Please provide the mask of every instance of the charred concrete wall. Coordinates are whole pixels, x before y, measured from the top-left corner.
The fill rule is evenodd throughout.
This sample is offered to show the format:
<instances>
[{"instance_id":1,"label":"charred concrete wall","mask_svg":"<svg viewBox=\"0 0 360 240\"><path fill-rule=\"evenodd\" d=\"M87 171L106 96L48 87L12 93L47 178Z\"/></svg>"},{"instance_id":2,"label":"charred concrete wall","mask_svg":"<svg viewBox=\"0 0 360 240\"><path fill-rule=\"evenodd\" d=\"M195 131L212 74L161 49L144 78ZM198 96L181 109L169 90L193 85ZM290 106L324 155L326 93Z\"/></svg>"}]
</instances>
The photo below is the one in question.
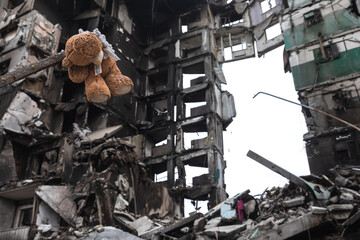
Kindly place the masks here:
<instances>
[{"instance_id":1,"label":"charred concrete wall","mask_svg":"<svg viewBox=\"0 0 360 240\"><path fill-rule=\"evenodd\" d=\"M58 65L45 69L1 89L1 118L0 179L1 183L0 200L15 207L4 209L3 218L8 224L1 227L1 237L13 234L21 239L51 232L61 232L61 228L53 226L82 228L98 224L115 225L139 235L135 228L123 220L132 221L141 216L181 218L184 212L183 199L208 200L211 207L226 199L222 133L236 115L233 97L230 93L221 90L221 85L226 82L219 63L225 61L217 47L218 41L226 47L250 43L248 51L233 53L242 57L253 54L250 35L237 29L234 34L240 34L244 40L239 41L214 30L216 25L221 26L225 23L224 16L217 16L226 5L224 1L200 1L196 4L192 1L182 1L169 5L168 1L113 1L109 0L79 1L53 1L37 0L21 1L7 0L1 2L0 43L0 76L53 55L64 48L67 39L81 29L93 31L96 27L105 35L119 57L118 65L124 75L130 76L136 86L131 94L112 98L107 103L97 104L89 103L84 96L84 85L71 82L65 69ZM186 165L207 168L209 173L194 178L192 186L186 186ZM165 181L154 183L158 174L165 172L167 176ZM50 228L46 226L46 218L50 219Z\"/></svg>"},{"instance_id":2,"label":"charred concrete wall","mask_svg":"<svg viewBox=\"0 0 360 240\"><path fill-rule=\"evenodd\" d=\"M0 200L17 207L14 215L12 206L4 215L14 219L1 229L12 227L17 234L25 237L40 231L47 232L41 219L49 215L54 225L78 227L100 224L117 225L141 236L131 224L124 222L124 217L133 222L142 215L177 218L183 215L183 199L208 200L210 208L226 199L222 133L236 115L233 96L221 88L226 81L220 64L252 57L262 55L285 43L284 57L285 69L293 73L295 85L302 103L325 111L344 120L357 124L359 99L358 84L358 43L359 15L356 2L346 0L309 2L305 1L208 1L130 0L56 1L34 0L23 1L5 0L0 3L0 76L53 55L64 48L67 39L81 29L93 31L96 27L105 35L121 60L117 63L121 71L133 80L135 87L131 94L112 98L107 103L89 103L84 96L84 85L71 83L65 70L59 65L48 68L0 89L1 134L0 139ZM360 156L357 131L313 111L303 109L309 131L305 136L311 172L323 173L338 163L357 164ZM67 216L58 205L58 199L48 196L49 186L54 186L54 194L63 193L74 214ZM206 168L208 173L193 178L192 184L187 186L185 166ZM156 177L165 173L165 178L160 181ZM274 27L280 31L272 34Z\"/></svg>"}]
</instances>

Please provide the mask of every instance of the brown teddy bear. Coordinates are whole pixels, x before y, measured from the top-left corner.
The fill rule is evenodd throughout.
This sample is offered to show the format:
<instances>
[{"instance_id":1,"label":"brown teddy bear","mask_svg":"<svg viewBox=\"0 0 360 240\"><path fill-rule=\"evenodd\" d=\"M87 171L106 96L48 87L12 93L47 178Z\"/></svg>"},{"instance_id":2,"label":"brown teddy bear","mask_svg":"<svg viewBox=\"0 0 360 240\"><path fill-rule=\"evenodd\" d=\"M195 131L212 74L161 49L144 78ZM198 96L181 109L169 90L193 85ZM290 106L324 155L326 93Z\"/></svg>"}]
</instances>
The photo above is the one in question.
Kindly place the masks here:
<instances>
[{"instance_id":1,"label":"brown teddy bear","mask_svg":"<svg viewBox=\"0 0 360 240\"><path fill-rule=\"evenodd\" d=\"M114 60L119 60L113 52L111 45L107 43L104 35L102 35L97 29L93 32L86 32L79 30L80 33L73 36L67 40L65 48L66 57L62 60L62 65L68 68L69 77L73 82L78 83L85 81L85 86L86 96L89 102L103 102L109 99L111 95L117 96L129 93L133 87L133 83L129 77L122 75Z\"/></svg>"}]
</instances>

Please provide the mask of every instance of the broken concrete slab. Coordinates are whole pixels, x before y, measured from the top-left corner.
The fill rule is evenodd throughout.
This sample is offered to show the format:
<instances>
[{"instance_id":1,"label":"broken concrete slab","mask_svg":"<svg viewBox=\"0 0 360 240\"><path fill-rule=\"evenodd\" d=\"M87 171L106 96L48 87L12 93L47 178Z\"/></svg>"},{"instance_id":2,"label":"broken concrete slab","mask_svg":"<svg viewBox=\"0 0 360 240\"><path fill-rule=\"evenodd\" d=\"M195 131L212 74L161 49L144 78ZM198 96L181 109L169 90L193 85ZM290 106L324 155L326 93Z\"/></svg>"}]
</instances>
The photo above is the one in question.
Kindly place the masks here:
<instances>
[{"instance_id":1,"label":"broken concrete slab","mask_svg":"<svg viewBox=\"0 0 360 240\"><path fill-rule=\"evenodd\" d=\"M128 201L125 200L121 194L118 194L118 198L117 196L115 205L114 209L114 213L120 212L126 209L129 204Z\"/></svg>"},{"instance_id":2,"label":"broken concrete slab","mask_svg":"<svg viewBox=\"0 0 360 240\"><path fill-rule=\"evenodd\" d=\"M310 206L310 211L314 214L318 214L322 215L327 213L327 209L323 207Z\"/></svg>"},{"instance_id":3,"label":"broken concrete slab","mask_svg":"<svg viewBox=\"0 0 360 240\"><path fill-rule=\"evenodd\" d=\"M38 197L43 201L69 224L75 227L77 207L76 204L73 200L73 195L71 191L69 186L54 186L42 185L44 186L39 186L35 192Z\"/></svg>"},{"instance_id":4,"label":"broken concrete slab","mask_svg":"<svg viewBox=\"0 0 360 240\"><path fill-rule=\"evenodd\" d=\"M101 240L105 239L120 240L140 240L142 239L129 233L123 231L114 227L108 226L104 226L102 232L96 232L98 231L92 232L85 237L84 240Z\"/></svg>"},{"instance_id":5,"label":"broken concrete slab","mask_svg":"<svg viewBox=\"0 0 360 240\"><path fill-rule=\"evenodd\" d=\"M30 129L25 125L35 119L40 117L42 111L38 107L37 103L31 99L28 95L20 91L15 97L9 107L7 111L2 118L0 124L3 125L4 129L10 131L21 134L31 134Z\"/></svg>"},{"instance_id":6,"label":"broken concrete slab","mask_svg":"<svg viewBox=\"0 0 360 240\"><path fill-rule=\"evenodd\" d=\"M152 230L154 230L154 228L160 228L156 226L155 226L154 222L147 217L148 216L144 216L142 217L137 219L136 221L132 222L127 222L128 224L129 225L137 231L138 235L139 236L143 235Z\"/></svg>"},{"instance_id":7,"label":"broken concrete slab","mask_svg":"<svg viewBox=\"0 0 360 240\"><path fill-rule=\"evenodd\" d=\"M204 228L206 229L213 228L219 225L221 221L222 217L221 216L219 217L215 217L209 220L206 224Z\"/></svg>"},{"instance_id":8,"label":"broken concrete slab","mask_svg":"<svg viewBox=\"0 0 360 240\"><path fill-rule=\"evenodd\" d=\"M287 200L285 200L282 202L282 206L285 207L289 208L297 206L304 204L305 200L305 197L304 196L301 196Z\"/></svg>"},{"instance_id":9,"label":"broken concrete slab","mask_svg":"<svg viewBox=\"0 0 360 240\"><path fill-rule=\"evenodd\" d=\"M103 129L93 132L90 133L85 137L84 141L87 142L87 141L92 142L96 140L102 139L104 140L109 138L113 136L116 132L120 131L123 127L123 125L116 125L118 126L114 126Z\"/></svg>"},{"instance_id":10,"label":"broken concrete slab","mask_svg":"<svg viewBox=\"0 0 360 240\"><path fill-rule=\"evenodd\" d=\"M320 215L315 215L311 213L309 213L304 216L293 220L291 222L285 223L281 225L276 229L271 230L264 232L259 232L256 237L253 237L250 239L259 240L265 239L270 240L276 240L287 239L298 234L314 227L318 226L323 223L327 222L330 220ZM240 240L244 240L248 238L242 237L241 237L237 239Z\"/></svg>"},{"instance_id":11,"label":"broken concrete slab","mask_svg":"<svg viewBox=\"0 0 360 240\"><path fill-rule=\"evenodd\" d=\"M231 225L215 227L207 229L203 232L208 236L213 237L222 237L227 238L225 237L230 237L234 236L240 232L245 230L246 229L246 225L244 224L240 224L238 225Z\"/></svg>"}]
</instances>

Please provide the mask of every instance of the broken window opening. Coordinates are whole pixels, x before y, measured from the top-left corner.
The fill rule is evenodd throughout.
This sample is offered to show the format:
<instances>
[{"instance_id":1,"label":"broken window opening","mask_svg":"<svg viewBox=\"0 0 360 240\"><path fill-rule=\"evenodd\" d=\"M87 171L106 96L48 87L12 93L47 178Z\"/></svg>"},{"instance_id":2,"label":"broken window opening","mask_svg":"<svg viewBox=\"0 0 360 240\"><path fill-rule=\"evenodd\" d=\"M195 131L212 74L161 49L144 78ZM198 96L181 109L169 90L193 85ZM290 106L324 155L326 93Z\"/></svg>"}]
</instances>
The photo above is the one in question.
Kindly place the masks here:
<instances>
[{"instance_id":1,"label":"broken window opening","mask_svg":"<svg viewBox=\"0 0 360 240\"><path fill-rule=\"evenodd\" d=\"M340 105L342 106L336 107L336 109L339 109L340 107L345 108L352 108L356 107L360 105L360 101L359 96L358 97L356 93L354 97L353 95L354 91L337 91L333 96L334 101Z\"/></svg>"},{"instance_id":2,"label":"broken window opening","mask_svg":"<svg viewBox=\"0 0 360 240\"><path fill-rule=\"evenodd\" d=\"M152 50L149 55L148 64L148 69L155 68L153 67L158 67L165 63L168 57L169 51L169 47L167 46L163 46L163 47L156 49Z\"/></svg>"},{"instance_id":3,"label":"broken window opening","mask_svg":"<svg viewBox=\"0 0 360 240\"><path fill-rule=\"evenodd\" d=\"M155 182L164 182L168 180L168 178L167 171L166 171L159 173L155 174L154 178Z\"/></svg>"},{"instance_id":4,"label":"broken window opening","mask_svg":"<svg viewBox=\"0 0 360 240\"><path fill-rule=\"evenodd\" d=\"M202 179L205 180L202 184L199 184L195 183L194 185L194 181L193 179L200 176L204 176L209 174L208 168L206 167L200 167L188 165L185 165L186 179L186 186L192 187L193 186L197 186L210 184L204 179L206 178Z\"/></svg>"},{"instance_id":5,"label":"broken window opening","mask_svg":"<svg viewBox=\"0 0 360 240\"><path fill-rule=\"evenodd\" d=\"M276 6L276 4L275 0L265 0L260 3L261 5L262 13L265 13L270 10Z\"/></svg>"},{"instance_id":6,"label":"broken window opening","mask_svg":"<svg viewBox=\"0 0 360 240\"><path fill-rule=\"evenodd\" d=\"M315 59L315 63L320 64L320 63L324 63L332 61L340 57L340 54L338 49L337 44L329 44L331 45L323 46L323 51L322 53L321 47L317 49L316 48L313 52Z\"/></svg>"},{"instance_id":7,"label":"broken window opening","mask_svg":"<svg viewBox=\"0 0 360 240\"><path fill-rule=\"evenodd\" d=\"M177 116L177 107L175 104L173 111L174 109L173 114L174 112L173 117L173 118L176 122Z\"/></svg>"},{"instance_id":8,"label":"broken window opening","mask_svg":"<svg viewBox=\"0 0 360 240\"><path fill-rule=\"evenodd\" d=\"M281 30L280 23L278 23L270 27L265 30L266 38L268 40L274 39L276 37L282 34Z\"/></svg>"},{"instance_id":9,"label":"broken window opening","mask_svg":"<svg viewBox=\"0 0 360 240\"><path fill-rule=\"evenodd\" d=\"M183 39L180 40L180 50L181 58L186 58L193 57L198 55L198 50L202 50L201 49L203 46L203 37L201 33L200 33L187 38Z\"/></svg>"},{"instance_id":10,"label":"broken window opening","mask_svg":"<svg viewBox=\"0 0 360 240\"><path fill-rule=\"evenodd\" d=\"M222 26L223 27L231 26L234 25L242 23L244 23L244 19L242 18L234 20L232 20L231 22L230 17L225 17L227 18L223 18L221 22L223 23Z\"/></svg>"},{"instance_id":11,"label":"broken window opening","mask_svg":"<svg viewBox=\"0 0 360 240\"><path fill-rule=\"evenodd\" d=\"M189 217L190 215L190 213L197 212L199 212L205 214L208 210L208 205L209 201L205 200L205 201L198 200L184 199L184 207L185 217Z\"/></svg>"},{"instance_id":12,"label":"broken window opening","mask_svg":"<svg viewBox=\"0 0 360 240\"><path fill-rule=\"evenodd\" d=\"M185 89L190 87L193 86L192 81L198 79L200 77L205 77L205 74L183 74L182 77L182 88Z\"/></svg>"},{"instance_id":13,"label":"broken window opening","mask_svg":"<svg viewBox=\"0 0 360 240\"><path fill-rule=\"evenodd\" d=\"M194 29L199 26L199 22L201 19L201 9L197 9L180 17L180 19L181 33L185 33Z\"/></svg>"},{"instance_id":14,"label":"broken window opening","mask_svg":"<svg viewBox=\"0 0 360 240\"><path fill-rule=\"evenodd\" d=\"M33 205L32 204L28 204L26 205L21 205L17 207L15 216L13 224L13 228L16 228L24 226L31 226L32 214L33 209Z\"/></svg>"},{"instance_id":15,"label":"broken window opening","mask_svg":"<svg viewBox=\"0 0 360 240\"><path fill-rule=\"evenodd\" d=\"M12 59L9 59L0 63L0 75L3 75L7 73L9 69L10 61Z\"/></svg>"},{"instance_id":16,"label":"broken window opening","mask_svg":"<svg viewBox=\"0 0 360 240\"><path fill-rule=\"evenodd\" d=\"M195 114L192 114L193 109L194 109L201 106L207 106L207 102L205 101L201 102L197 102L185 103L185 107L186 111L185 116L186 118L191 117ZM199 115L198 113L197 115Z\"/></svg>"},{"instance_id":17,"label":"broken window opening","mask_svg":"<svg viewBox=\"0 0 360 240\"><path fill-rule=\"evenodd\" d=\"M147 76L148 80L148 85L150 92L151 92L155 93L165 89L167 85L168 81L168 70L166 69L161 71L160 71Z\"/></svg>"},{"instance_id":18,"label":"broken window opening","mask_svg":"<svg viewBox=\"0 0 360 240\"><path fill-rule=\"evenodd\" d=\"M250 45L248 50L247 40L248 41L250 41L248 35L243 33L235 33L233 34L229 33L219 38L217 38L217 45L221 46L221 47L218 51L218 58L222 61L230 61L243 58L247 56L249 51L251 53L251 49Z\"/></svg>"},{"instance_id":19,"label":"broken window opening","mask_svg":"<svg viewBox=\"0 0 360 240\"><path fill-rule=\"evenodd\" d=\"M185 150L187 150L197 148L202 148L207 144L208 134L207 132L185 132L184 135L184 144Z\"/></svg>"},{"instance_id":20,"label":"broken window opening","mask_svg":"<svg viewBox=\"0 0 360 240\"><path fill-rule=\"evenodd\" d=\"M226 47L228 48L224 48L224 57L225 61L231 60L233 59L232 55L232 51L231 47Z\"/></svg>"},{"instance_id":21,"label":"broken window opening","mask_svg":"<svg viewBox=\"0 0 360 240\"><path fill-rule=\"evenodd\" d=\"M168 142L167 138L166 140L165 138L164 140L159 142L155 144L155 147L162 146L162 145L166 145Z\"/></svg>"},{"instance_id":22,"label":"broken window opening","mask_svg":"<svg viewBox=\"0 0 360 240\"><path fill-rule=\"evenodd\" d=\"M151 117L153 122L162 121L166 121L171 120L171 116L169 115L168 106L168 101L170 101L169 97L152 103L151 105L152 113L151 112L152 116Z\"/></svg>"},{"instance_id":23,"label":"broken window opening","mask_svg":"<svg viewBox=\"0 0 360 240\"><path fill-rule=\"evenodd\" d=\"M56 175L56 167L57 169L59 151L58 149L54 149L49 151L34 155L31 156L31 164L30 168L27 173L27 178L29 178L39 176L46 177L44 176L49 176L49 173L55 173Z\"/></svg>"},{"instance_id":24,"label":"broken window opening","mask_svg":"<svg viewBox=\"0 0 360 240\"><path fill-rule=\"evenodd\" d=\"M188 32L188 26L186 25L182 25L181 28L181 32L184 33Z\"/></svg>"},{"instance_id":25,"label":"broken window opening","mask_svg":"<svg viewBox=\"0 0 360 240\"><path fill-rule=\"evenodd\" d=\"M323 21L323 20L320 9L315 9L317 10L314 10L305 14L304 15L305 23L307 27L309 27Z\"/></svg>"}]
</instances>

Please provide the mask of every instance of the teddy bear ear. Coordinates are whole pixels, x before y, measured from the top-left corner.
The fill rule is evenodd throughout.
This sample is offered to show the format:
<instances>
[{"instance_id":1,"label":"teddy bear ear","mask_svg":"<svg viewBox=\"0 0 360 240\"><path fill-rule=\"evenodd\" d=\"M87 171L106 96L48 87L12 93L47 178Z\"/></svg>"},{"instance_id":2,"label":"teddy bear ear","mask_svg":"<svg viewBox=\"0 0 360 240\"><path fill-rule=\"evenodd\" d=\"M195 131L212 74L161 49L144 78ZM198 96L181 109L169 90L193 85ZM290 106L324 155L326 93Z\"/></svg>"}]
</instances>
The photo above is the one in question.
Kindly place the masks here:
<instances>
[{"instance_id":1,"label":"teddy bear ear","mask_svg":"<svg viewBox=\"0 0 360 240\"><path fill-rule=\"evenodd\" d=\"M66 57L65 57L62 62L62 66L68 68L69 68L74 64Z\"/></svg>"}]
</instances>

